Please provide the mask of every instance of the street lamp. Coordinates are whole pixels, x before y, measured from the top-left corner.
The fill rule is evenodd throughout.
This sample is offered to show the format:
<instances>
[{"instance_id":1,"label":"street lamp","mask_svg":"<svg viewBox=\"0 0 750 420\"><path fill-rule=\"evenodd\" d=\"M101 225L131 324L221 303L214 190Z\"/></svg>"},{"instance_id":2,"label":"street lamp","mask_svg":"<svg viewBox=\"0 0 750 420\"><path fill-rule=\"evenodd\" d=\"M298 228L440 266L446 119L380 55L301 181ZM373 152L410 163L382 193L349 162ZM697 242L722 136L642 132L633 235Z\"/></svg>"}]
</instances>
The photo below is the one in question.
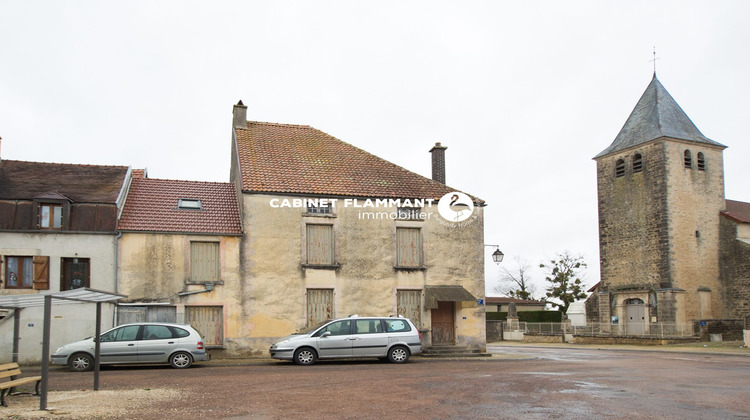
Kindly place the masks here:
<instances>
[{"instance_id":1,"label":"street lamp","mask_svg":"<svg viewBox=\"0 0 750 420\"><path fill-rule=\"evenodd\" d=\"M499 245L488 245L486 244L483 246L488 247L494 247L496 248L495 252L493 252L492 256L493 262L497 263L498 264L503 261L504 255L499 249Z\"/></svg>"}]
</instances>

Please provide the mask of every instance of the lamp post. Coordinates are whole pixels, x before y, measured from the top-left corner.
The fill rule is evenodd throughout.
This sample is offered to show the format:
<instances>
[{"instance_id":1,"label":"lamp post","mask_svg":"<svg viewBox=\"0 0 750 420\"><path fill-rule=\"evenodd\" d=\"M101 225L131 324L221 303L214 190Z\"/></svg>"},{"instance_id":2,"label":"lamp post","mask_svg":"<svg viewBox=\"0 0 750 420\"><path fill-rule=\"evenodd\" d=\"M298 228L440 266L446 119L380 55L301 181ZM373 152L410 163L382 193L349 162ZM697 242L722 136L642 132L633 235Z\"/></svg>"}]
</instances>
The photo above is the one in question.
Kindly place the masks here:
<instances>
[{"instance_id":1,"label":"lamp post","mask_svg":"<svg viewBox=\"0 0 750 420\"><path fill-rule=\"evenodd\" d=\"M486 244L483 246L488 247L495 247L496 249L492 254L493 263L494 262L498 264L503 261L504 255L499 249L499 245L490 245Z\"/></svg>"}]
</instances>

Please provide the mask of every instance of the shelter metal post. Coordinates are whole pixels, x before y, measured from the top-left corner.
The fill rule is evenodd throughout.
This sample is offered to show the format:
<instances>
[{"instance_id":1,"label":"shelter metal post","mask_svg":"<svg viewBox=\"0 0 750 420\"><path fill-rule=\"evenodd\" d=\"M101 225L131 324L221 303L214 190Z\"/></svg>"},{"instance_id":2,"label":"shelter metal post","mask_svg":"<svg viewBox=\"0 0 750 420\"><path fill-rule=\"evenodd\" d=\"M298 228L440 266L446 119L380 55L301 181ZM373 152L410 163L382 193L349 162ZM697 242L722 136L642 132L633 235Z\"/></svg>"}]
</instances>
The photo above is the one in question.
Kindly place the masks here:
<instances>
[{"instance_id":1,"label":"shelter metal post","mask_svg":"<svg viewBox=\"0 0 750 420\"><path fill-rule=\"evenodd\" d=\"M42 371L40 403L40 410L46 410L47 406L48 381L49 371L50 348L51 316L52 296L47 294L44 298L44 321L43 330L42 353Z\"/></svg>"},{"instance_id":2,"label":"shelter metal post","mask_svg":"<svg viewBox=\"0 0 750 420\"><path fill-rule=\"evenodd\" d=\"M101 310L102 306L101 302L96 302L96 321L94 341L95 343L94 371L94 391L99 391L100 364L100 347L101 325Z\"/></svg>"},{"instance_id":3,"label":"shelter metal post","mask_svg":"<svg viewBox=\"0 0 750 420\"><path fill-rule=\"evenodd\" d=\"M20 327L20 314L21 308L15 308L13 313L14 321L13 343L12 348L12 362L17 363L19 359L19 349Z\"/></svg>"}]
</instances>

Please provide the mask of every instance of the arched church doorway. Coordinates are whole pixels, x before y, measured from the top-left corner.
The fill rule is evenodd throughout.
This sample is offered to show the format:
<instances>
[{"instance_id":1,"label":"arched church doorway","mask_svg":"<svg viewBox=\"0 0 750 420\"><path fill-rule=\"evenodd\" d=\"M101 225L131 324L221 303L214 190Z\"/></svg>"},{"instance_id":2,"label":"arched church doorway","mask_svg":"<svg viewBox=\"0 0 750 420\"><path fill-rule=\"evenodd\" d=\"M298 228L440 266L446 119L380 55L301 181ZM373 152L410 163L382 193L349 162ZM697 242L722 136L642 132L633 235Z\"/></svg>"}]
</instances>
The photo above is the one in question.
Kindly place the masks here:
<instances>
[{"instance_id":1,"label":"arched church doorway","mask_svg":"<svg viewBox=\"0 0 750 420\"><path fill-rule=\"evenodd\" d=\"M646 330L646 306L643 300L638 298L632 298L625 301L626 318L625 321L626 333L629 335L643 335Z\"/></svg>"}]
</instances>

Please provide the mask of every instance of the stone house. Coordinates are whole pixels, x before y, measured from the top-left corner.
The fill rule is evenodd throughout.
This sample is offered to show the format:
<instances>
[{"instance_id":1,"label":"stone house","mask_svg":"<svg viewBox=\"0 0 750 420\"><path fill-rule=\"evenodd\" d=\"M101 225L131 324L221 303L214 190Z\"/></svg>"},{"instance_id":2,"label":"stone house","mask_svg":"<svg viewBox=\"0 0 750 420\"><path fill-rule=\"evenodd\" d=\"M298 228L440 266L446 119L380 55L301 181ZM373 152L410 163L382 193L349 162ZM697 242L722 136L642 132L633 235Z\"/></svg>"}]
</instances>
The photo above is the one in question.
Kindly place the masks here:
<instances>
[{"instance_id":1,"label":"stone house","mask_svg":"<svg viewBox=\"0 0 750 420\"><path fill-rule=\"evenodd\" d=\"M237 200L233 184L229 183L166 180L140 177L133 180L119 223L117 291L127 296L117 307L116 324L150 321L188 323L194 326L203 336L206 347L210 349L236 351L232 346L236 338L246 333L242 316L244 310L239 303L244 285L240 275L240 244L243 233Z\"/></svg>"},{"instance_id":2,"label":"stone house","mask_svg":"<svg viewBox=\"0 0 750 420\"><path fill-rule=\"evenodd\" d=\"M740 272L742 249L748 245L740 239L743 218L727 216L729 206L724 196L723 145L703 135L655 76L650 83L612 144L596 156L599 217L601 280L587 302L589 322L613 323L631 335L643 333L654 323L682 324L697 320L739 315L736 299L726 293L728 284L734 281L747 297L747 270ZM732 267L723 263L731 261Z\"/></svg>"},{"instance_id":3,"label":"stone house","mask_svg":"<svg viewBox=\"0 0 750 420\"><path fill-rule=\"evenodd\" d=\"M483 201L472 196L458 208L459 193L444 184L444 147L439 144L432 148L434 179L425 178L309 126L246 121L247 108L240 101L233 110L231 178L236 187L244 230L240 260L242 284L240 299L247 330L238 346L264 352L277 339L319 321L351 314L370 315L400 314L411 318L420 328L425 345L459 345L485 349L485 308L476 303L484 294ZM439 207L457 216L440 217Z\"/></svg>"},{"instance_id":4,"label":"stone house","mask_svg":"<svg viewBox=\"0 0 750 420\"><path fill-rule=\"evenodd\" d=\"M132 172L129 167L47 163L7 160L0 160L0 295L6 296L61 291L84 287L110 292L115 291L115 249L117 218L124 201ZM88 311L82 311L78 305L54 306L55 327L50 338L52 348L95 332L95 322ZM42 359L39 344L42 338L43 308L25 308L20 313L21 340L18 361L27 363L38 362ZM5 343L11 343L13 335L12 317L0 318L0 336ZM111 326L113 306L107 303L103 309L104 318L103 326ZM9 352L2 351L2 361L10 361L12 356Z\"/></svg>"},{"instance_id":5,"label":"stone house","mask_svg":"<svg viewBox=\"0 0 750 420\"><path fill-rule=\"evenodd\" d=\"M516 311L520 312L525 311L541 311L545 309L546 303L542 301L530 300L508 297L485 297L486 312L507 312L511 303L515 304Z\"/></svg>"}]
</instances>

